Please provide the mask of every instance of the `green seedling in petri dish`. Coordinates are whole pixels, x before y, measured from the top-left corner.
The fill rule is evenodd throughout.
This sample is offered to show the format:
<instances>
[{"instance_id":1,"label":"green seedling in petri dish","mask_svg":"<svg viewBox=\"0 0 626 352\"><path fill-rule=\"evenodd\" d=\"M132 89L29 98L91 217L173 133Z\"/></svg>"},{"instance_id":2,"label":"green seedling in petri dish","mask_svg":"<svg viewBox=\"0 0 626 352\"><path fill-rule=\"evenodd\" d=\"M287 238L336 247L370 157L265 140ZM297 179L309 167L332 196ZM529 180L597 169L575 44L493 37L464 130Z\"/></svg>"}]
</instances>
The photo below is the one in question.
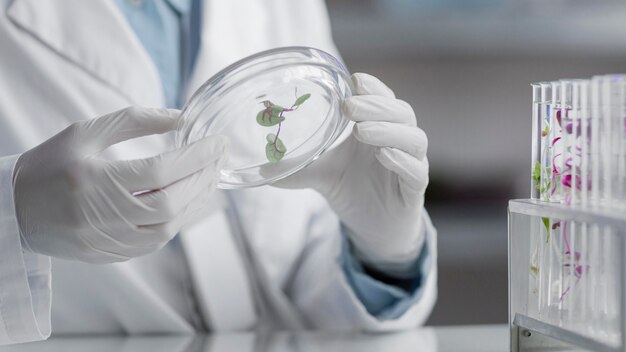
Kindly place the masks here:
<instances>
[{"instance_id":1,"label":"green seedling in petri dish","mask_svg":"<svg viewBox=\"0 0 626 352\"><path fill-rule=\"evenodd\" d=\"M288 108L277 105L268 100L262 102L265 108L258 113L256 117L256 120L259 125L266 127L270 127L278 125L277 133L268 133L266 137L267 145L266 143L265 151L267 160L273 163L279 162L284 156L287 150L284 143L279 137L281 130L282 123L285 121L285 113L293 111L299 108L304 102L310 98L311 94L307 93L298 97L292 105Z\"/></svg>"}]
</instances>

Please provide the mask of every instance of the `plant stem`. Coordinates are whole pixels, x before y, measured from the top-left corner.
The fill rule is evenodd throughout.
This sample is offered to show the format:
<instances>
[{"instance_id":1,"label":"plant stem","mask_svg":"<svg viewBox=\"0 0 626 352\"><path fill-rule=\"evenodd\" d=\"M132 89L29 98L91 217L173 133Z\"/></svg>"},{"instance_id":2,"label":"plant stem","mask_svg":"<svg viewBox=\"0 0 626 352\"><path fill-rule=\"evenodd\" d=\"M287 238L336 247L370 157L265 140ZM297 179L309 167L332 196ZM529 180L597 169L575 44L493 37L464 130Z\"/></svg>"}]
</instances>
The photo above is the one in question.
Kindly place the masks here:
<instances>
[{"instance_id":1,"label":"plant stem","mask_svg":"<svg viewBox=\"0 0 626 352\"><path fill-rule=\"evenodd\" d=\"M279 118L284 118L283 113L293 111L299 108L299 106L296 107L296 103L294 102L291 107L287 108L283 108L279 115ZM278 122L278 129L275 135L274 141L273 142L273 146L278 150L277 143L279 136L281 130L282 122ZM271 119L271 114L272 110L271 106L267 106L263 115L263 121L265 121L265 116L266 112L268 114L268 118ZM297 95L297 87L295 92L296 96L296 102L298 98Z\"/></svg>"},{"instance_id":2,"label":"plant stem","mask_svg":"<svg viewBox=\"0 0 626 352\"><path fill-rule=\"evenodd\" d=\"M276 134L275 137L273 144L276 149L277 149L277 148L276 144L281 130L281 127L282 123L279 123L278 125L278 129Z\"/></svg>"}]
</instances>

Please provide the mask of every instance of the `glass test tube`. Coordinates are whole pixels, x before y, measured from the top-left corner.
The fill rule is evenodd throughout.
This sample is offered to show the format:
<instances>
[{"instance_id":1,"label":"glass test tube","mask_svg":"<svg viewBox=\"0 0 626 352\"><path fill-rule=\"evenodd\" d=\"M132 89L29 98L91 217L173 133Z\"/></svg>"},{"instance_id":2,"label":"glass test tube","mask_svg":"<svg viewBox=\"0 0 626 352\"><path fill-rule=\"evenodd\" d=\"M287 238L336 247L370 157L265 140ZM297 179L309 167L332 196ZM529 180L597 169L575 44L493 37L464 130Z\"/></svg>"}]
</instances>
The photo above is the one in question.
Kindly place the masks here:
<instances>
[{"instance_id":1,"label":"glass test tube","mask_svg":"<svg viewBox=\"0 0 626 352\"><path fill-rule=\"evenodd\" d=\"M574 202L578 200L581 207L588 207L590 173L589 169L590 123L590 94L589 90L590 84L589 80L575 80L573 87L574 128L576 139L576 153L580 155L577 176L581 179L574 181L576 185L581 185L572 189ZM583 334L587 333L590 316L590 305L589 300L594 299L590 291L591 283L589 279L589 236L589 225L583 222L578 224L574 230L580 233L579 240L572 246L574 267L570 266L574 271L576 291L574 291L575 297L570 308L576 310L575 322L576 330ZM572 265L572 259L569 264Z\"/></svg>"},{"instance_id":2,"label":"glass test tube","mask_svg":"<svg viewBox=\"0 0 626 352\"><path fill-rule=\"evenodd\" d=\"M541 183L541 136L542 120L541 122L542 94L541 85L538 83L531 83L532 95L532 141L531 164L531 192L530 199L540 199L540 194L539 190Z\"/></svg>"},{"instance_id":3,"label":"glass test tube","mask_svg":"<svg viewBox=\"0 0 626 352\"><path fill-rule=\"evenodd\" d=\"M589 156L589 166L591 170L591 184L589 196L590 205L594 206L598 206L600 201L600 167L601 163L600 158L600 131L601 120L600 87L600 78L596 76L591 79L591 115L590 142L589 147L590 151Z\"/></svg>"},{"instance_id":4,"label":"glass test tube","mask_svg":"<svg viewBox=\"0 0 626 352\"><path fill-rule=\"evenodd\" d=\"M564 240L566 243L566 250L564 258L563 268L565 272L565 282L561 300L563 301L562 318L568 327L573 325L573 315L576 308L574 304L578 293L576 270L576 264L577 244L576 231L577 227L575 221L566 221L564 231Z\"/></svg>"},{"instance_id":5,"label":"glass test tube","mask_svg":"<svg viewBox=\"0 0 626 352\"><path fill-rule=\"evenodd\" d=\"M590 245L588 249L589 263L589 284L588 288L589 292L588 294L589 300L589 320L590 322L587 327L587 332L593 336L595 335L599 320L600 297L599 276L601 272L600 260L601 256L600 251L600 232L597 224L592 224L591 228Z\"/></svg>"},{"instance_id":6,"label":"glass test tube","mask_svg":"<svg viewBox=\"0 0 626 352\"><path fill-rule=\"evenodd\" d=\"M618 113L616 117L617 120L616 127L618 142L617 141L618 155L618 176L617 180L620 190L618 194L620 201L619 205L623 208L626 208L626 76L622 75L619 84L619 92L618 96L619 102Z\"/></svg>"},{"instance_id":7,"label":"glass test tube","mask_svg":"<svg viewBox=\"0 0 626 352\"><path fill-rule=\"evenodd\" d=\"M555 81L557 82L551 82L552 90L552 102L550 112L551 118L550 123L549 140L551 152L550 153L551 180L550 185L550 200L554 202L561 202L562 198L561 176L562 168L559 167L562 163L563 155L563 147L561 123L561 99L562 95L561 82Z\"/></svg>"},{"instance_id":8,"label":"glass test tube","mask_svg":"<svg viewBox=\"0 0 626 352\"><path fill-rule=\"evenodd\" d=\"M560 108L557 113L560 118L557 119L561 132L561 139L555 143L560 147L560 156L555 159L557 169L560 182L559 183L561 191L561 202L568 205L571 204L572 191L575 187L576 156L575 143L575 130L573 130L573 124L572 111L573 103L572 80L560 80ZM563 236L567 236L566 228L564 225L561 230Z\"/></svg>"},{"instance_id":9,"label":"glass test tube","mask_svg":"<svg viewBox=\"0 0 626 352\"><path fill-rule=\"evenodd\" d=\"M581 80L577 82L576 89L579 93L580 113L579 124L580 122L580 143L579 143L581 151L580 174L581 179L580 200L582 207L587 207L589 203L590 173L590 163L589 159L590 153L590 145L591 143L589 134L590 128L590 94L589 90L590 82L587 80Z\"/></svg>"},{"instance_id":10,"label":"glass test tube","mask_svg":"<svg viewBox=\"0 0 626 352\"><path fill-rule=\"evenodd\" d=\"M574 80L572 83L572 108L570 112L570 122L569 135L571 140L571 144L568 151L571 157L571 164L570 193L570 203L578 205L580 202L580 191L582 152L580 133L581 100L579 80Z\"/></svg>"},{"instance_id":11,"label":"glass test tube","mask_svg":"<svg viewBox=\"0 0 626 352\"><path fill-rule=\"evenodd\" d=\"M537 308L539 317L546 317L548 310L548 297L550 293L550 268L549 255L550 251L549 236L549 219L537 217L537 221L538 244L537 277L538 284L537 301Z\"/></svg>"},{"instance_id":12,"label":"glass test tube","mask_svg":"<svg viewBox=\"0 0 626 352\"><path fill-rule=\"evenodd\" d=\"M587 196L586 188L588 155L586 155L588 150L587 145L587 120L588 114L586 111L588 105L586 100L588 96L587 92L588 80L574 80L572 83L572 107L568 131L571 138L571 143L569 151L571 158L571 175L570 183L571 187L570 192L572 205L573 204L586 206L586 201L583 205L583 197Z\"/></svg>"},{"instance_id":13,"label":"glass test tube","mask_svg":"<svg viewBox=\"0 0 626 352\"><path fill-rule=\"evenodd\" d=\"M601 191L601 204L604 206L608 206L612 203L613 193L612 175L613 163L612 153L611 122L612 121L611 110L613 97L612 94L612 76L602 76L601 79L601 130L602 128L600 142L602 166L601 173L602 186Z\"/></svg>"},{"instance_id":14,"label":"glass test tube","mask_svg":"<svg viewBox=\"0 0 626 352\"><path fill-rule=\"evenodd\" d=\"M528 311L528 316L533 317L538 317L540 309L539 300L539 281L538 276L541 266L539 262L540 260L540 243L542 240L542 235L540 225L541 221L539 217L529 217L530 225L530 233L529 239L530 243L529 248L529 258L530 260L529 265L528 290L527 303Z\"/></svg>"},{"instance_id":15,"label":"glass test tube","mask_svg":"<svg viewBox=\"0 0 626 352\"><path fill-rule=\"evenodd\" d=\"M541 136L541 156L540 160L541 166L541 185L539 189L540 197L541 201L550 201L552 170L552 161L551 163L552 150L550 140L551 134L550 136L551 124L552 86L550 82L540 82L542 100L540 104Z\"/></svg>"},{"instance_id":16,"label":"glass test tube","mask_svg":"<svg viewBox=\"0 0 626 352\"><path fill-rule=\"evenodd\" d=\"M538 144L540 181L538 190L539 198L543 201L550 201L551 181L551 156L550 137L552 86L551 82L539 82L540 91L539 113L537 124L539 129ZM550 219L539 218L537 232L539 236L538 242L539 246L537 265L537 282L538 280L537 304L538 316L542 319L548 319L550 310L549 299L551 292L551 263L552 254L550 242Z\"/></svg>"},{"instance_id":17,"label":"glass test tube","mask_svg":"<svg viewBox=\"0 0 626 352\"><path fill-rule=\"evenodd\" d=\"M625 87L625 75L613 75L611 82L611 148L612 174L613 196L615 201L611 206L618 207L623 207L625 203L626 181L624 176L626 173L626 164L624 147L626 130L625 119L626 115L625 100L624 102L626 92Z\"/></svg>"},{"instance_id":18,"label":"glass test tube","mask_svg":"<svg viewBox=\"0 0 626 352\"><path fill-rule=\"evenodd\" d=\"M587 270L588 256L587 251L589 246L588 241L588 224L580 221L575 221L576 240L573 249L574 256L573 261L574 265L573 269L574 293L572 304L572 309L575 310L573 316L573 323L576 327L577 331L584 332L589 321L588 314L588 300L593 298L588 295L588 274Z\"/></svg>"}]
</instances>

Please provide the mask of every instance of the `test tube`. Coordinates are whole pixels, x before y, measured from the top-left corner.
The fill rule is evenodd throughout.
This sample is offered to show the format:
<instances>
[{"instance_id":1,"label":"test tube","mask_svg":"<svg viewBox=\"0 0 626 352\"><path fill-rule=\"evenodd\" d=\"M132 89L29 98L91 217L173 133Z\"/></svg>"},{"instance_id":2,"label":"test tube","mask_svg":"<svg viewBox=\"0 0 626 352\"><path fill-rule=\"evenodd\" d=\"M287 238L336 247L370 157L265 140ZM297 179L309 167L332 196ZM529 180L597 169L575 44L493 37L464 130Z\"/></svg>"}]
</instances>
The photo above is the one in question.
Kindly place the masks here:
<instances>
[{"instance_id":1,"label":"test tube","mask_svg":"<svg viewBox=\"0 0 626 352\"><path fill-rule=\"evenodd\" d=\"M552 84L549 82L540 82L542 100L540 104L541 134L541 156L540 160L541 166L541 184L539 190L541 201L550 201L552 172L552 150L550 140L551 136L550 132L551 130L552 90Z\"/></svg>"},{"instance_id":2,"label":"test tube","mask_svg":"<svg viewBox=\"0 0 626 352\"><path fill-rule=\"evenodd\" d=\"M537 312L539 317L545 317L548 310L548 297L550 290L550 283L549 276L550 270L549 253L550 249L549 244L549 234L547 230L549 227L549 219L541 217L534 217L534 219L537 236L538 249L536 265L537 271Z\"/></svg>"},{"instance_id":3,"label":"test tube","mask_svg":"<svg viewBox=\"0 0 626 352\"><path fill-rule=\"evenodd\" d=\"M546 105L546 97L550 97L550 85L545 82L531 84L532 96L532 142L531 165L531 199L542 199L543 196L542 185L546 180L544 173L543 151L545 147L544 138L542 131L547 128L546 123L547 110ZM536 229L534 232L536 238L535 242L531 244L530 283L530 297L534 299L534 304L529 304L529 309L536 310L535 314L540 317L544 312L545 301L544 296L546 287L544 283L546 275L545 244L546 236L542 219L537 217L533 217L532 222L532 228Z\"/></svg>"},{"instance_id":4,"label":"test tube","mask_svg":"<svg viewBox=\"0 0 626 352\"><path fill-rule=\"evenodd\" d=\"M561 202L562 198L561 176L562 170L561 166L563 161L563 146L561 122L561 107L562 89L561 82L557 81L555 82L551 82L552 90L552 94L550 114L551 116L550 124L549 141L551 150L550 155L551 179L550 186L550 200L554 202Z\"/></svg>"},{"instance_id":5,"label":"test tube","mask_svg":"<svg viewBox=\"0 0 626 352\"><path fill-rule=\"evenodd\" d=\"M580 133L581 100L580 95L580 80L574 80L572 83L572 109L570 112L570 122L569 135L571 139L571 144L568 151L571 157L571 163L570 196L571 204L579 204L580 200L580 189L582 153Z\"/></svg>"},{"instance_id":6,"label":"test tube","mask_svg":"<svg viewBox=\"0 0 626 352\"><path fill-rule=\"evenodd\" d=\"M579 143L581 159L580 160L580 206L586 209L589 205L590 165L590 149L591 107L590 80L580 80L575 83L575 90L579 98L579 104L580 108L577 120L579 121L580 127L580 132ZM588 223L580 223L580 230L581 234L580 239L578 261L579 266L577 270L579 276L578 281L580 301L578 308L580 312L578 323L580 333L588 333L588 327L591 316L591 307L590 300L593 300L592 292L590 292L592 283L589 277L589 260L590 256L589 251L589 235L590 229Z\"/></svg>"},{"instance_id":7,"label":"test tube","mask_svg":"<svg viewBox=\"0 0 626 352\"><path fill-rule=\"evenodd\" d=\"M580 137L581 159L581 168L580 166L581 181L580 198L582 207L587 207L589 203L590 173L590 163L589 159L590 153L590 137L589 133L591 128L590 123L590 94L589 90L590 82L587 80L582 80L578 82L578 89L580 97Z\"/></svg>"},{"instance_id":8,"label":"test tube","mask_svg":"<svg viewBox=\"0 0 626 352\"><path fill-rule=\"evenodd\" d=\"M612 78L609 76L601 76L601 118L600 122L602 131L600 140L601 156L601 163L602 167L601 172L601 178L602 182L601 187L601 204L604 206L609 206L612 202L613 195L612 172L613 166L612 159L612 139L611 126L612 116L611 118L612 94L611 84Z\"/></svg>"},{"instance_id":9,"label":"test tube","mask_svg":"<svg viewBox=\"0 0 626 352\"><path fill-rule=\"evenodd\" d=\"M588 105L587 100L587 96L588 80L572 80L572 98L571 125L568 129L570 134L572 143L569 150L571 157L572 176L570 181L571 187L570 191L572 204L583 205L583 199L587 194L586 188L588 155L586 155L588 150L587 145L587 119L589 115L586 110Z\"/></svg>"},{"instance_id":10,"label":"test tube","mask_svg":"<svg viewBox=\"0 0 626 352\"><path fill-rule=\"evenodd\" d=\"M605 273L606 277L607 293L607 301L605 306L605 310L607 315L607 328L610 341L614 342L621 327L620 320L621 315L619 308L621 300L621 294L620 289L621 283L620 268L621 262L620 239L617 234L616 229L611 226L607 226L607 245L608 247L606 251L608 267Z\"/></svg>"},{"instance_id":11,"label":"test tube","mask_svg":"<svg viewBox=\"0 0 626 352\"><path fill-rule=\"evenodd\" d=\"M531 83L532 95L532 141L531 164L531 199L540 199L541 175L541 134L542 122L541 118L542 98L542 91L540 83Z\"/></svg>"},{"instance_id":12,"label":"test tube","mask_svg":"<svg viewBox=\"0 0 626 352\"><path fill-rule=\"evenodd\" d=\"M576 269L578 264L578 239L577 233L578 227L576 221L569 221L569 245L568 268L568 283L567 288L569 296L568 299L568 318L569 324L573 324L573 316L574 312L577 307L575 304L580 288L577 286L578 280Z\"/></svg>"},{"instance_id":13,"label":"test tube","mask_svg":"<svg viewBox=\"0 0 626 352\"><path fill-rule=\"evenodd\" d=\"M587 234L589 230L589 225L584 222L581 224L580 245L580 255L579 259L580 271L580 281L578 284L580 287L580 311L579 326L584 333L584 327L588 324L589 318L589 284L589 260L588 262L589 255L588 251L589 245L589 238Z\"/></svg>"},{"instance_id":14,"label":"test tube","mask_svg":"<svg viewBox=\"0 0 626 352\"><path fill-rule=\"evenodd\" d=\"M539 217L530 217L530 226L531 231L529 236L530 244L529 248L530 252L529 254L530 262L528 282L528 299L527 303L528 309L528 316L537 317L540 311L539 296L540 292L539 287L539 271L541 267L540 262L541 253L540 252L540 242L542 242L542 233L535 230L541 230L540 225L541 221Z\"/></svg>"},{"instance_id":15,"label":"test tube","mask_svg":"<svg viewBox=\"0 0 626 352\"><path fill-rule=\"evenodd\" d=\"M601 264L600 243L601 243L599 234L600 230L597 224L591 224L591 228L590 245L588 249L589 263L589 287L588 285L589 293L588 295L589 299L589 313L590 323L587 328L587 332L592 335L595 335L599 320L600 302L600 287L599 276L602 272Z\"/></svg>"},{"instance_id":16,"label":"test tube","mask_svg":"<svg viewBox=\"0 0 626 352\"><path fill-rule=\"evenodd\" d=\"M591 171L591 188L589 196L590 205L594 206L598 206L600 201L600 168L601 162L600 158L601 154L600 147L600 128L601 122L600 83L600 78L596 76L591 79L591 115L590 142L589 147L590 151L589 156L589 164Z\"/></svg>"},{"instance_id":17,"label":"test tube","mask_svg":"<svg viewBox=\"0 0 626 352\"><path fill-rule=\"evenodd\" d=\"M607 175L607 205L612 208L619 201L622 187L618 180L619 176L619 141L621 134L619 127L620 118L617 116L621 115L619 94L620 88L620 75L607 75L605 78L607 102L606 102L607 132L606 138L607 140L607 149L608 153L606 169Z\"/></svg>"},{"instance_id":18,"label":"test tube","mask_svg":"<svg viewBox=\"0 0 626 352\"><path fill-rule=\"evenodd\" d=\"M616 115L616 124L615 129L617 133L618 163L618 176L616 181L619 186L619 192L618 192L620 207L625 208L626 206L626 76L622 75L619 80L618 107L618 111Z\"/></svg>"},{"instance_id":19,"label":"test tube","mask_svg":"<svg viewBox=\"0 0 626 352\"><path fill-rule=\"evenodd\" d=\"M558 179L561 192L561 202L570 206L572 195L572 190L575 189L576 164L577 158L575 146L575 130L573 130L573 93L572 89L573 85L572 80L560 80L560 107L557 120L561 131L561 140L557 141L555 145L560 146L560 156L555 159L556 165L558 172ZM567 237L566 227L563 227L563 235Z\"/></svg>"},{"instance_id":20,"label":"test tube","mask_svg":"<svg viewBox=\"0 0 626 352\"><path fill-rule=\"evenodd\" d=\"M551 113L552 86L550 82L539 82L541 98L539 104L539 119L538 123L539 133L539 148L540 184L538 190L540 200L545 201L550 201L551 159L550 137L549 133L550 129ZM539 243L538 278L538 309L539 317L546 320L549 316L550 309L551 281L551 265L550 226L550 220L546 218L539 218L538 233L540 234Z\"/></svg>"},{"instance_id":21,"label":"test tube","mask_svg":"<svg viewBox=\"0 0 626 352\"><path fill-rule=\"evenodd\" d=\"M626 186L625 181L626 170L625 153L624 148L626 128L625 122L626 112L624 101L625 97L625 77L622 75L613 75L610 82L611 92L610 96L611 98L610 112L611 124L610 146L611 160L611 184L613 187L613 197L614 201L611 205L614 207L623 207L625 198Z\"/></svg>"}]
</instances>

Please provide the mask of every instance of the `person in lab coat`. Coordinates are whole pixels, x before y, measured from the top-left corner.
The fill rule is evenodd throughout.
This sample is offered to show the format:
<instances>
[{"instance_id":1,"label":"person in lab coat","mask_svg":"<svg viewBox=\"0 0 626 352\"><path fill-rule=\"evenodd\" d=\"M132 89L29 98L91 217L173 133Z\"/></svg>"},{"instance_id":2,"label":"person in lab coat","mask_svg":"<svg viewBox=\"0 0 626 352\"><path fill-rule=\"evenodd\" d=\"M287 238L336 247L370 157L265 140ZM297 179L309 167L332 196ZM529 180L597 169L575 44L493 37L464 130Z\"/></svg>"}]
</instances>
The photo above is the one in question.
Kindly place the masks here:
<instances>
[{"instance_id":1,"label":"person in lab coat","mask_svg":"<svg viewBox=\"0 0 626 352\"><path fill-rule=\"evenodd\" d=\"M317 329L382 331L409 328L425 322L436 300L436 233L423 206L423 196L428 180L425 133L416 126L414 111L379 80L363 73L352 76L356 95L343 102L342 112L356 124L346 138L312 165L275 185L227 192L215 189L216 176L233 141L215 135L178 150L171 147L171 131L176 128L179 111L167 109L181 106L208 77L242 57L271 48L294 45L311 46L338 55L331 38L326 10L322 0L225 1L171 0L61 0L55 1L3 0L0 21L0 233L0 344L46 339L52 333L138 334L145 333L191 334L196 331L222 331L260 329Z\"/></svg>"}]
</instances>

